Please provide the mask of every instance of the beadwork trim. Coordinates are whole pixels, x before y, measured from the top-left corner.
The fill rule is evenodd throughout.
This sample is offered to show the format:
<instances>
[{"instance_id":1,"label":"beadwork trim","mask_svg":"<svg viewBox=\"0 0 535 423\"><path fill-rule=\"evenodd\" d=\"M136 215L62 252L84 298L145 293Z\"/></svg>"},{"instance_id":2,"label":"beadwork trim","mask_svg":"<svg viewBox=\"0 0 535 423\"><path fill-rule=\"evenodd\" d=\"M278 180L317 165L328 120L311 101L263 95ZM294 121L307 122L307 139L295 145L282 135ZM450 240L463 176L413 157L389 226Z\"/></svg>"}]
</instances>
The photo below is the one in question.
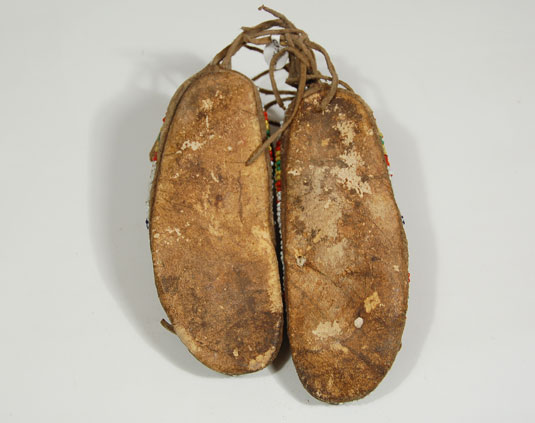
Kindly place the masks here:
<instances>
[{"instance_id":1,"label":"beadwork trim","mask_svg":"<svg viewBox=\"0 0 535 423\"><path fill-rule=\"evenodd\" d=\"M282 272L282 281L284 278L284 267L281 222L281 204L282 196L281 173L281 142L279 137L275 144L275 149L270 144L269 151L273 175L275 202L275 212L276 226L278 230L278 235L280 242L278 243L280 260ZM265 124L267 137L269 137L271 133L268 118L267 111L264 111Z\"/></svg>"}]
</instances>

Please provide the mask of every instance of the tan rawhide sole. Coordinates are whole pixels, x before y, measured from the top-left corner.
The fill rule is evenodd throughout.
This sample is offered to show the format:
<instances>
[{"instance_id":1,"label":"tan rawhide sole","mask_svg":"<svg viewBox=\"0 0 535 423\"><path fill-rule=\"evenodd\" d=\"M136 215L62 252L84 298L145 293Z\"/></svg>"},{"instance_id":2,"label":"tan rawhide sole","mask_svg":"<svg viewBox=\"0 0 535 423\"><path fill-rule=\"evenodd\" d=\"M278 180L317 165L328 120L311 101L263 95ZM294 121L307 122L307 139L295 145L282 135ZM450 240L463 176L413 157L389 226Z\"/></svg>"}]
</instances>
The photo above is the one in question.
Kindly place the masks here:
<instances>
[{"instance_id":1,"label":"tan rawhide sole","mask_svg":"<svg viewBox=\"0 0 535 423\"><path fill-rule=\"evenodd\" d=\"M402 221L393 194L379 134L372 112L360 97L340 88L325 111L318 111L321 99L327 88L321 92L311 95L303 101L293 122L282 138L282 230L285 270L285 290L287 305L288 332L293 360L302 383L313 396L323 401L337 403L363 398L376 387L390 368L400 347L408 300L408 252Z\"/></svg>"},{"instance_id":2,"label":"tan rawhide sole","mask_svg":"<svg viewBox=\"0 0 535 423\"><path fill-rule=\"evenodd\" d=\"M281 344L283 323L282 299L274 237L272 209L270 166L268 152L250 167L243 164L263 139L265 127L261 104L256 87L249 79L239 73L216 66L209 66L183 84L172 99L161 134L157 168L151 196L150 239L158 295L176 333L194 356L207 366L219 372L234 375L257 371L268 365L275 357Z\"/></svg>"}]
</instances>

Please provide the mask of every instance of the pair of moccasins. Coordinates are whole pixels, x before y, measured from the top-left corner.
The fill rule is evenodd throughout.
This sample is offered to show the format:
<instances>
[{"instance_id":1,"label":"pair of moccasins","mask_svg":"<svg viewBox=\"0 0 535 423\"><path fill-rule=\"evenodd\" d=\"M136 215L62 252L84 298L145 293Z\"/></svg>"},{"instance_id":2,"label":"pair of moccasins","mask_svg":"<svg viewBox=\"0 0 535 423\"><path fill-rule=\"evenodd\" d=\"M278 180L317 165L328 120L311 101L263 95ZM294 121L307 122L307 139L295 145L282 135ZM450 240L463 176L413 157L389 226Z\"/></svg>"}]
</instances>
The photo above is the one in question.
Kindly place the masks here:
<instances>
[{"instance_id":1,"label":"pair of moccasins","mask_svg":"<svg viewBox=\"0 0 535 423\"><path fill-rule=\"evenodd\" d=\"M384 377L400 348L408 300L408 252L401 216L395 202L381 136L369 106L346 85L341 89L327 55L331 79L318 73L313 50L327 53L282 15L268 9L277 18L245 30L204 69L185 82L172 97L158 141L150 154L156 165L150 200L150 239L157 292L170 321L166 326L177 335L197 359L215 371L235 375L258 371L273 361L280 349L285 321L292 358L303 386L316 398L333 404L358 399L370 393ZM283 124L270 138L266 132L266 120L258 89L252 80L230 68L230 57L240 48L267 44L274 34L280 36L281 49L271 60L270 75L281 56L289 54L288 83L296 87ZM274 212L273 168L268 150L262 148L280 137L281 167L275 171L281 183L280 240ZM282 103L281 91L273 85L277 103Z\"/></svg>"}]
</instances>

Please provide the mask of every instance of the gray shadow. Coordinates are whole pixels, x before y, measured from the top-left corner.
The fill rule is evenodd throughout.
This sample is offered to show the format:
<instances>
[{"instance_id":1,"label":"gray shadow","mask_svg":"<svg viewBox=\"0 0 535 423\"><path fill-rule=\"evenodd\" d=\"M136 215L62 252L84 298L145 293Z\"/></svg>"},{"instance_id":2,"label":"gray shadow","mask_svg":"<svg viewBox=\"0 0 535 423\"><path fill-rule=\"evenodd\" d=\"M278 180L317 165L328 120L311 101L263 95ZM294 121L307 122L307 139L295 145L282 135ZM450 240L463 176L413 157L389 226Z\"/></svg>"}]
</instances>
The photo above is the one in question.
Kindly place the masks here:
<instances>
[{"instance_id":1,"label":"gray shadow","mask_svg":"<svg viewBox=\"0 0 535 423\"><path fill-rule=\"evenodd\" d=\"M300 381L295 368L291 359L291 353L288 339L285 331L282 344L278 355L270 367L271 372L281 386L297 401L303 404L310 405L326 405L309 394L303 386Z\"/></svg>"},{"instance_id":2,"label":"gray shadow","mask_svg":"<svg viewBox=\"0 0 535 423\"><path fill-rule=\"evenodd\" d=\"M106 101L92 120L90 129L91 137L89 170L91 183L89 194L92 242L102 280L134 328L147 343L170 362L183 370L202 377L226 377L209 369L195 359L177 337L162 328L158 322L166 315L159 302L154 283L148 233L145 224L151 167L148 154L157 135L170 98L174 91L168 87L177 87L187 78L205 66L204 61L192 54L186 53L172 57L158 56L145 57L139 64L139 53L119 52L138 68L132 78L126 81L120 94Z\"/></svg>"}]
</instances>

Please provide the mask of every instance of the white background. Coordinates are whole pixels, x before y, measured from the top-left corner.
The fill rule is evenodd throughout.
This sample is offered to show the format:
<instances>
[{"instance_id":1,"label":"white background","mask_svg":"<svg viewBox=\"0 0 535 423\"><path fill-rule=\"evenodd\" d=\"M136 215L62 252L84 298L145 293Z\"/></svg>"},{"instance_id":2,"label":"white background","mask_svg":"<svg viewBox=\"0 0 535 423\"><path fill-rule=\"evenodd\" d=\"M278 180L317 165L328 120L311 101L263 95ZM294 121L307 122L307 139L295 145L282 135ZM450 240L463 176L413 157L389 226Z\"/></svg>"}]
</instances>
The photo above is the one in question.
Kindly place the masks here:
<instances>
[{"instance_id":1,"label":"white background","mask_svg":"<svg viewBox=\"0 0 535 423\"><path fill-rule=\"evenodd\" d=\"M271 1L268 5L280 10L330 52L341 78L350 83L370 104L382 129L392 165L397 200L405 218L410 250L411 289L409 314L401 352L383 383L363 401L339 406L324 405L309 396L300 384L287 350L267 369L256 374L231 378L216 374L198 363L179 341L157 323L164 316L154 288L147 232L144 224L149 172L148 154L173 91L237 35L240 27L269 19L255 1L2 1L0 7L0 174L1 178L0 309L0 422L297 422L407 422L526 422L535 419L533 408L535 291L534 258L535 49L534 1ZM249 75L254 63L239 59L235 66Z\"/></svg>"}]
</instances>

